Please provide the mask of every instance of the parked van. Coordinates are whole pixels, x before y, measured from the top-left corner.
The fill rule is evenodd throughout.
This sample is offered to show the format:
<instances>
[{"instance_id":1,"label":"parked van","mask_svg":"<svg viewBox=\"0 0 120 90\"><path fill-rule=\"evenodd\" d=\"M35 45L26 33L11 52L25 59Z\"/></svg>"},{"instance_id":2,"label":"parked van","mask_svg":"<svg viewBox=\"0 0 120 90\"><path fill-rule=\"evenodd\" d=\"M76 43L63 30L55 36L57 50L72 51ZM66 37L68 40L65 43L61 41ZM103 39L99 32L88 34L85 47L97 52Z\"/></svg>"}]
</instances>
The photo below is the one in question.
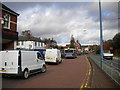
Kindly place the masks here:
<instances>
[{"instance_id":1,"label":"parked van","mask_svg":"<svg viewBox=\"0 0 120 90\"><path fill-rule=\"evenodd\" d=\"M54 49L46 49L45 56L45 62L49 62L58 64L62 62L61 55L61 54L60 50Z\"/></svg>"},{"instance_id":2,"label":"parked van","mask_svg":"<svg viewBox=\"0 0 120 90\"><path fill-rule=\"evenodd\" d=\"M1 72L4 76L7 75L14 75L21 76L26 79L30 76L28 75L38 72L46 72L46 65L44 60L41 55L38 51L32 51L16 50L11 50L7 51L0 51L0 56L2 56L0 60L0 74Z\"/></svg>"}]
</instances>

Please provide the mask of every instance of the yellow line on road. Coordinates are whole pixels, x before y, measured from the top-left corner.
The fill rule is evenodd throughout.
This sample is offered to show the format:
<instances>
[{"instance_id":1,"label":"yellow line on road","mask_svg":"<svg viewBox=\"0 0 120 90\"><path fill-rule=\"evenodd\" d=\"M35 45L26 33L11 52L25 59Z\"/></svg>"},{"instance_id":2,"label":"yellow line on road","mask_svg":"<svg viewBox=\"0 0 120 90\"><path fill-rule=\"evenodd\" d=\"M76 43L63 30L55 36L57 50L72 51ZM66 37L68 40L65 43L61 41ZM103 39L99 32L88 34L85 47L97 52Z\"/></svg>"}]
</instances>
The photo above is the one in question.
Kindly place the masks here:
<instances>
[{"instance_id":1,"label":"yellow line on road","mask_svg":"<svg viewBox=\"0 0 120 90\"><path fill-rule=\"evenodd\" d=\"M84 80L83 81L82 85L80 86L80 90L82 90L84 88L90 88L89 84L88 86L89 82L89 81L91 73L91 68L90 61L89 63L87 56L86 58L87 62L89 65L89 70L87 70L86 76Z\"/></svg>"}]
</instances>

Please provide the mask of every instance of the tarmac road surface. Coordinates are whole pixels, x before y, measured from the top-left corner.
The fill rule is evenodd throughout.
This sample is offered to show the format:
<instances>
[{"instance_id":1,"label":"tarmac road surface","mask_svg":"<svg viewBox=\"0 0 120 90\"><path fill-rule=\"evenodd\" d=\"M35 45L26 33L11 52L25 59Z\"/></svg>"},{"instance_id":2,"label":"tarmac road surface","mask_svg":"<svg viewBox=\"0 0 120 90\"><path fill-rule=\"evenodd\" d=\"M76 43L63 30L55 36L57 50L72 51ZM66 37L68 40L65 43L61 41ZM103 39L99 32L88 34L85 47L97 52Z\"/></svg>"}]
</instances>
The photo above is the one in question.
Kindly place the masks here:
<instances>
[{"instance_id":1,"label":"tarmac road surface","mask_svg":"<svg viewBox=\"0 0 120 90\"><path fill-rule=\"evenodd\" d=\"M90 67L87 59L86 56L78 56L77 58L73 59L63 59L63 62L61 64L57 65L49 65L47 66L48 70L46 73L39 73L31 76L27 79L26 80L16 77L18 78L14 77L10 78L5 78L1 79L3 80L3 88L80 88L84 81L86 76L86 74L88 71Z\"/></svg>"}]
</instances>

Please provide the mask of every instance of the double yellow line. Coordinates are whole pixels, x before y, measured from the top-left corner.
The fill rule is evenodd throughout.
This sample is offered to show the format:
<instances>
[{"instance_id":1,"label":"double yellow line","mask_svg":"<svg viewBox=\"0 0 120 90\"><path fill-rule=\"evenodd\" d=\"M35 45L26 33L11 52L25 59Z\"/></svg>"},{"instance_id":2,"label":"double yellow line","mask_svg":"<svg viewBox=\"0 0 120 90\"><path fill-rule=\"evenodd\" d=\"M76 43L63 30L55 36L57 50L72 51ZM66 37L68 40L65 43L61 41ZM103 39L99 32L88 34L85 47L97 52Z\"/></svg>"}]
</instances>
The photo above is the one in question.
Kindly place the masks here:
<instances>
[{"instance_id":1,"label":"double yellow line","mask_svg":"<svg viewBox=\"0 0 120 90\"><path fill-rule=\"evenodd\" d=\"M87 71L85 79L83 81L82 85L80 86L80 90L82 90L84 88L90 88L89 83L91 72L91 67L90 63L87 58L86 56L87 61L89 65L89 69Z\"/></svg>"}]
</instances>

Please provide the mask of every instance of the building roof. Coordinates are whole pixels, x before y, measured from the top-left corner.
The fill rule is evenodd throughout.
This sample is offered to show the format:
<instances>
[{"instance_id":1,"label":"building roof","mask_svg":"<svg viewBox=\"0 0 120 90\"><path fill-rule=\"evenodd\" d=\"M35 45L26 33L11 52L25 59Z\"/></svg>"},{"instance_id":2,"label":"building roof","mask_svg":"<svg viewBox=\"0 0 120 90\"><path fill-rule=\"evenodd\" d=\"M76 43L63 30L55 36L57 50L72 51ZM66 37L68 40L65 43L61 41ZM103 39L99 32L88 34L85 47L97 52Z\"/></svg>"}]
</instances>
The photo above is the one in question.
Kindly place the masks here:
<instances>
[{"instance_id":1,"label":"building roof","mask_svg":"<svg viewBox=\"0 0 120 90\"><path fill-rule=\"evenodd\" d=\"M0 3L0 9L1 9L9 13L13 14L17 16L18 16L20 15L6 6L4 4Z\"/></svg>"},{"instance_id":2,"label":"building roof","mask_svg":"<svg viewBox=\"0 0 120 90\"><path fill-rule=\"evenodd\" d=\"M40 38L35 37L31 36L29 40L28 40L27 36L19 36L18 39L18 41L32 41L43 42Z\"/></svg>"}]
</instances>

